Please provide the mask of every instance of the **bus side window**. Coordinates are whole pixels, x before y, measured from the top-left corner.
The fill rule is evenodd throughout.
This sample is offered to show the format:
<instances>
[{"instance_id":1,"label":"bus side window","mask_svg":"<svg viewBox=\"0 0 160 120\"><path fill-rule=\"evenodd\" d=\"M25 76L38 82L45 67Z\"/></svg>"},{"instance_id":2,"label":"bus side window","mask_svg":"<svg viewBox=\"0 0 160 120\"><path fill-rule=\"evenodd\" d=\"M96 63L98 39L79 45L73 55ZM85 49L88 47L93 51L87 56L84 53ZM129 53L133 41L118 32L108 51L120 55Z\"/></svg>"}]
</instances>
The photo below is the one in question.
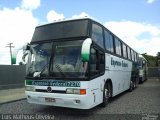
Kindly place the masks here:
<instances>
[{"instance_id":1,"label":"bus side window","mask_svg":"<svg viewBox=\"0 0 160 120\"><path fill-rule=\"evenodd\" d=\"M105 54L104 56L103 52L99 52L100 54L99 53L99 58L100 66L99 64L100 69L100 73L103 73L105 69Z\"/></svg>"},{"instance_id":2,"label":"bus side window","mask_svg":"<svg viewBox=\"0 0 160 120\"><path fill-rule=\"evenodd\" d=\"M132 48L131 51L131 60L134 61L134 54Z\"/></svg>"},{"instance_id":3,"label":"bus side window","mask_svg":"<svg viewBox=\"0 0 160 120\"><path fill-rule=\"evenodd\" d=\"M114 49L113 40L114 39L112 35L110 33L110 39L111 51L112 52L114 53Z\"/></svg>"},{"instance_id":4,"label":"bus side window","mask_svg":"<svg viewBox=\"0 0 160 120\"><path fill-rule=\"evenodd\" d=\"M91 76L95 76L99 74L104 72L105 68L105 57L103 53L103 52L100 51L96 49L92 48L91 49L90 64L90 72Z\"/></svg>"},{"instance_id":5,"label":"bus side window","mask_svg":"<svg viewBox=\"0 0 160 120\"><path fill-rule=\"evenodd\" d=\"M121 56L122 54L121 47L122 49L121 44L121 43L119 39L115 37L115 46L116 54Z\"/></svg>"},{"instance_id":6,"label":"bus side window","mask_svg":"<svg viewBox=\"0 0 160 120\"><path fill-rule=\"evenodd\" d=\"M103 39L103 31L102 27L96 24L92 24L92 39L99 45L103 48L104 48Z\"/></svg>"},{"instance_id":7,"label":"bus side window","mask_svg":"<svg viewBox=\"0 0 160 120\"><path fill-rule=\"evenodd\" d=\"M128 59L131 59L131 54L130 49L131 48L127 47L128 57Z\"/></svg>"},{"instance_id":8,"label":"bus side window","mask_svg":"<svg viewBox=\"0 0 160 120\"><path fill-rule=\"evenodd\" d=\"M113 36L111 35L112 34L107 31L107 30L103 31L105 32L105 46L108 51L114 52L113 47Z\"/></svg>"},{"instance_id":9,"label":"bus side window","mask_svg":"<svg viewBox=\"0 0 160 120\"><path fill-rule=\"evenodd\" d=\"M125 44L124 43L122 44L123 48L123 57L127 58L127 48Z\"/></svg>"},{"instance_id":10,"label":"bus side window","mask_svg":"<svg viewBox=\"0 0 160 120\"><path fill-rule=\"evenodd\" d=\"M91 48L91 52L90 61L90 66L91 76L92 76L98 73L97 66L98 57L96 53L97 51L93 48Z\"/></svg>"},{"instance_id":11,"label":"bus side window","mask_svg":"<svg viewBox=\"0 0 160 120\"><path fill-rule=\"evenodd\" d=\"M137 53L135 51L135 62L137 62Z\"/></svg>"}]
</instances>

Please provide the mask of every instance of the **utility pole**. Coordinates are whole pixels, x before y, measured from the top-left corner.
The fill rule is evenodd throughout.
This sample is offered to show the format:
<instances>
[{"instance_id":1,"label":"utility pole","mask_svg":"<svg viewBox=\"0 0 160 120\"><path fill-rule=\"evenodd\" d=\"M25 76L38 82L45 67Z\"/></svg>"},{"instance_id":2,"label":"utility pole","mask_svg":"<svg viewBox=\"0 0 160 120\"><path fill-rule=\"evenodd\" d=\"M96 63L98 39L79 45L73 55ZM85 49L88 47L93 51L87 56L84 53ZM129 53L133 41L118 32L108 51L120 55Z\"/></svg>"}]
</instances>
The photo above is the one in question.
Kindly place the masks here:
<instances>
[{"instance_id":1,"label":"utility pole","mask_svg":"<svg viewBox=\"0 0 160 120\"><path fill-rule=\"evenodd\" d=\"M9 43L9 45L8 43L6 47L9 47L10 48L10 52L11 64L12 66L12 48L13 48L15 47L11 45L14 43Z\"/></svg>"}]
</instances>

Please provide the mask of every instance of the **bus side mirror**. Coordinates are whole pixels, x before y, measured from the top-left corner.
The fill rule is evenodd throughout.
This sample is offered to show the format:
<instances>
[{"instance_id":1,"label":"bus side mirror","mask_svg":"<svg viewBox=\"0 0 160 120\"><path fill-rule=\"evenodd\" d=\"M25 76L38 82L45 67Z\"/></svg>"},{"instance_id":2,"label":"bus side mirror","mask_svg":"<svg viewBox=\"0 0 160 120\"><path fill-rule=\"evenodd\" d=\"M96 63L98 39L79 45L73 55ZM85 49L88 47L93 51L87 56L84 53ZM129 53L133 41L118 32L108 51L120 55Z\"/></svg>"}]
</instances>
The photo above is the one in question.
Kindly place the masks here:
<instances>
[{"instance_id":1,"label":"bus side mirror","mask_svg":"<svg viewBox=\"0 0 160 120\"><path fill-rule=\"evenodd\" d=\"M16 49L15 48L12 55L11 62L12 64L16 64L17 55L20 50L23 50L24 55L26 53L24 52L30 49L30 47L27 43L27 45L22 46Z\"/></svg>"},{"instance_id":2,"label":"bus side mirror","mask_svg":"<svg viewBox=\"0 0 160 120\"><path fill-rule=\"evenodd\" d=\"M85 39L82 45L81 54L82 62L88 62L90 57L90 49L92 42L93 41L89 38L88 38L86 39Z\"/></svg>"},{"instance_id":3,"label":"bus side mirror","mask_svg":"<svg viewBox=\"0 0 160 120\"><path fill-rule=\"evenodd\" d=\"M28 44L23 46L23 51L24 51L30 50L30 45Z\"/></svg>"}]
</instances>

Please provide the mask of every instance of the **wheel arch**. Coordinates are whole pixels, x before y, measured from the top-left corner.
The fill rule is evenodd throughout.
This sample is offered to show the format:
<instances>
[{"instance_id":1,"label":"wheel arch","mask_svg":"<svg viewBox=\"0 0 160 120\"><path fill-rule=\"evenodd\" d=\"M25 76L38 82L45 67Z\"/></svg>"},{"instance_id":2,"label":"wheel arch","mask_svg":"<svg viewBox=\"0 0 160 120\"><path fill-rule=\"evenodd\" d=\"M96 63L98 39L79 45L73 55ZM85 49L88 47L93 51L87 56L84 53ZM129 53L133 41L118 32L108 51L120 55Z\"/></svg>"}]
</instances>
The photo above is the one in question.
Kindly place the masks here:
<instances>
[{"instance_id":1,"label":"wheel arch","mask_svg":"<svg viewBox=\"0 0 160 120\"><path fill-rule=\"evenodd\" d=\"M111 79L109 78L107 79L106 80L105 85L108 84L111 86L111 98L113 95L113 84Z\"/></svg>"}]
</instances>

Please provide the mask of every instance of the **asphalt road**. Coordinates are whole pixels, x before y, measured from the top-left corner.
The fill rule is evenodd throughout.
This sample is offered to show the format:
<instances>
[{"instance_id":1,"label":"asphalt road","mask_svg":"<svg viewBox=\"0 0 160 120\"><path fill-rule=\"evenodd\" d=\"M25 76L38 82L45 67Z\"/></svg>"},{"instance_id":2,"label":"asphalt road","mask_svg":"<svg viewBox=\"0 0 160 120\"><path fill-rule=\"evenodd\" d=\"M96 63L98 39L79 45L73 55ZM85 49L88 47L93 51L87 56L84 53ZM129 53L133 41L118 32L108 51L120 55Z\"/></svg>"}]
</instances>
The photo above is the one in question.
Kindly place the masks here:
<instances>
[{"instance_id":1,"label":"asphalt road","mask_svg":"<svg viewBox=\"0 0 160 120\"><path fill-rule=\"evenodd\" d=\"M49 106L38 105L34 104L30 104L25 100L18 101L0 105L0 119L5 119L9 118L14 119L12 118L19 119L24 119L28 118L29 119L33 118L38 119L51 119L60 120L58 119L67 120L74 120L76 119L81 120L85 119L90 120L94 119L97 120L103 119L104 120L160 120L160 80L152 79L150 79L141 84L132 92L127 91L113 98L112 98L107 107L103 108L99 106L89 110L80 110L74 109L64 108Z\"/></svg>"}]
</instances>

